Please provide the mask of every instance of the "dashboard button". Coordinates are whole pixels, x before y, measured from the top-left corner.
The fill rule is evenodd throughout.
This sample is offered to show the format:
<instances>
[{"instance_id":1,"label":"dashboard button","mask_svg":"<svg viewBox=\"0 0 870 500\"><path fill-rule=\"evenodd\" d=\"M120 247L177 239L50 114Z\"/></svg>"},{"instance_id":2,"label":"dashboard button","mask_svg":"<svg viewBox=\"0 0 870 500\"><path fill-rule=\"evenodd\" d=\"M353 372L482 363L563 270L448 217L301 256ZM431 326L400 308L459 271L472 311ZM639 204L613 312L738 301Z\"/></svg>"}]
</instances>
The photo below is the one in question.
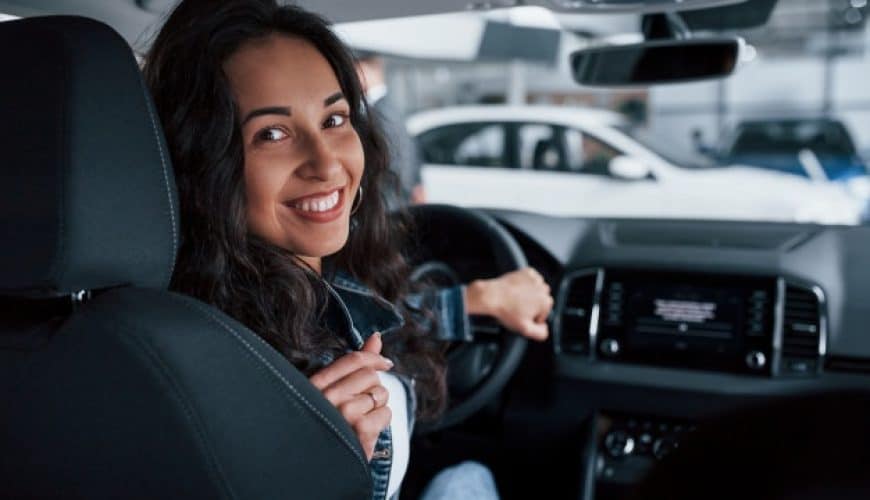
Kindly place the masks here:
<instances>
[{"instance_id":1,"label":"dashboard button","mask_svg":"<svg viewBox=\"0 0 870 500\"><path fill-rule=\"evenodd\" d=\"M759 351L750 351L747 355L745 360L747 365L750 369L757 370L763 369L766 365L767 361L766 357L763 352Z\"/></svg>"},{"instance_id":2,"label":"dashboard button","mask_svg":"<svg viewBox=\"0 0 870 500\"><path fill-rule=\"evenodd\" d=\"M620 346L619 342L615 339L611 338L607 338L602 340L600 347L602 353L607 356L613 357L618 355L620 351Z\"/></svg>"},{"instance_id":3,"label":"dashboard button","mask_svg":"<svg viewBox=\"0 0 870 500\"><path fill-rule=\"evenodd\" d=\"M635 445L634 439L630 435L625 432L620 430L609 432L605 438L604 446L608 454L616 458L623 457L629 455L634 451Z\"/></svg>"}]
</instances>

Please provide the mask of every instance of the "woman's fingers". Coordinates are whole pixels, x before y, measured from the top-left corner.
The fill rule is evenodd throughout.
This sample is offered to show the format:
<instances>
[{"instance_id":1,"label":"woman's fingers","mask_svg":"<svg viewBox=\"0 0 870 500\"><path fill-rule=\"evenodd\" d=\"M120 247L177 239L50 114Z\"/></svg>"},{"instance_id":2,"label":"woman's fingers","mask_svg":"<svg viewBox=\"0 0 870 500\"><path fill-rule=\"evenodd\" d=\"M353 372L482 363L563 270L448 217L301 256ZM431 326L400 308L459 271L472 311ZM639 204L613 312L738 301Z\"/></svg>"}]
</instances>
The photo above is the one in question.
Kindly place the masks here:
<instances>
[{"instance_id":1,"label":"woman's fingers","mask_svg":"<svg viewBox=\"0 0 870 500\"><path fill-rule=\"evenodd\" d=\"M389 393L385 387L378 385L361 392L337 407L347 421L353 425L367 414L380 408L387 405L389 398Z\"/></svg>"},{"instance_id":2,"label":"woman's fingers","mask_svg":"<svg viewBox=\"0 0 870 500\"><path fill-rule=\"evenodd\" d=\"M339 411L349 423L359 438L368 459L370 460L380 432L389 425L392 414L387 404L389 397L389 391L381 385L377 372L389 370L393 365L391 361L379 354L382 347L380 335L375 333L366 341L361 350L346 354L311 376L310 380Z\"/></svg>"},{"instance_id":3,"label":"woman's fingers","mask_svg":"<svg viewBox=\"0 0 870 500\"><path fill-rule=\"evenodd\" d=\"M380 332L375 332L368 338L361 349L361 351L373 353L380 354L382 347L382 343L381 336Z\"/></svg>"},{"instance_id":4,"label":"woman's fingers","mask_svg":"<svg viewBox=\"0 0 870 500\"><path fill-rule=\"evenodd\" d=\"M321 390L325 397L337 406L371 387L380 385L380 380L375 370L368 368L362 368L354 372L326 387Z\"/></svg>"},{"instance_id":5,"label":"woman's fingers","mask_svg":"<svg viewBox=\"0 0 870 500\"><path fill-rule=\"evenodd\" d=\"M524 327L520 333L523 336L533 340L540 341L546 340L549 334L547 322L540 322L530 321L525 323Z\"/></svg>"},{"instance_id":6,"label":"woman's fingers","mask_svg":"<svg viewBox=\"0 0 870 500\"><path fill-rule=\"evenodd\" d=\"M549 286L540 273L531 267L523 269L505 274L495 279L486 281L486 286L477 286L477 293L484 293L486 297L478 297L472 293L473 301L490 305L487 312L495 317L506 327L533 340L544 341L550 333L546 322L554 303Z\"/></svg>"},{"instance_id":7,"label":"woman's fingers","mask_svg":"<svg viewBox=\"0 0 870 500\"><path fill-rule=\"evenodd\" d=\"M362 369L366 369L382 371L388 370L393 367L393 362L377 353L366 351L354 351L343 356L324 368L312 375L309 379L313 385L322 391L339 380L346 377L352 373Z\"/></svg>"},{"instance_id":8,"label":"woman's fingers","mask_svg":"<svg viewBox=\"0 0 870 500\"><path fill-rule=\"evenodd\" d=\"M366 414L351 425L358 437L368 460L371 460L380 432L389 425L392 417L392 412L388 406L382 406Z\"/></svg>"},{"instance_id":9,"label":"woman's fingers","mask_svg":"<svg viewBox=\"0 0 870 500\"><path fill-rule=\"evenodd\" d=\"M527 267L520 271L522 271L531 278L534 282L539 283L544 283L545 281L542 275L535 269L531 267Z\"/></svg>"}]
</instances>

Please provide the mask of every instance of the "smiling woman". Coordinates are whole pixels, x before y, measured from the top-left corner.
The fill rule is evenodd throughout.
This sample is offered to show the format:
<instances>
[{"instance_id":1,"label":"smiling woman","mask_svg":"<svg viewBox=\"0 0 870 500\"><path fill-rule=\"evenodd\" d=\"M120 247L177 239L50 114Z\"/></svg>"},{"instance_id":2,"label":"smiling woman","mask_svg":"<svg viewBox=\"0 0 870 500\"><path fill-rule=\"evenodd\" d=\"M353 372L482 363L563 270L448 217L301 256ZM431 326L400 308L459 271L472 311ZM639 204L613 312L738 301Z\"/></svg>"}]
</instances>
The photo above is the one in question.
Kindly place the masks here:
<instances>
[{"instance_id":1,"label":"smiling woman","mask_svg":"<svg viewBox=\"0 0 870 500\"><path fill-rule=\"evenodd\" d=\"M241 134L244 145L245 183L249 227L251 232L292 253L319 272L321 268L321 257L334 254L343 247L348 237L351 206L350 200L357 200L364 169L363 148L359 136L351 125L349 105L328 62L312 44L304 39L280 35L271 35L266 38L246 44L228 58L223 65L241 116ZM300 61L306 70L299 71Z\"/></svg>"},{"instance_id":2,"label":"smiling woman","mask_svg":"<svg viewBox=\"0 0 870 500\"><path fill-rule=\"evenodd\" d=\"M401 254L403 218L388 218L383 190L396 185L387 165L387 148L363 98L351 56L323 19L295 7L279 7L273 0L236 0L217 3L200 0L184 0L171 14L146 57L144 72L163 124L176 173L180 201L182 243L171 286L217 307L244 323L303 371L353 428L370 462L375 499L396 494L408 464L409 438L416 416L434 418L446 403L443 340L468 340L471 335L467 313L491 314L523 334L543 340L547 336L546 317L552 305L549 288L538 273L527 269L464 287L409 294L409 269ZM469 465L448 470L445 477L488 497L497 496L487 468ZM436 484L427 498L455 497L455 491Z\"/></svg>"},{"instance_id":3,"label":"smiling woman","mask_svg":"<svg viewBox=\"0 0 870 500\"><path fill-rule=\"evenodd\" d=\"M320 18L295 8L280 8L270 1L203 2L185 0L171 14L146 59L144 71L163 123L176 172L182 216L182 243L172 287L214 305L243 322L305 372L354 429L371 463L375 498L396 492L407 465L407 451L393 460L391 433L385 432L397 403L408 401L398 414L413 416L416 402L421 416L435 416L445 402L444 367L439 345L398 300L406 293L407 268L398 250L402 237L388 219L379 189L389 185L384 142L366 110L350 55ZM383 353L396 361L393 373L385 373L394 363L380 355L382 344L376 330L385 333ZM403 430L406 451L409 421L392 423Z\"/></svg>"},{"instance_id":4,"label":"smiling woman","mask_svg":"<svg viewBox=\"0 0 870 500\"><path fill-rule=\"evenodd\" d=\"M377 189L390 174L385 165L386 146L364 110L360 89L348 53L320 18L297 9L278 9L271 1L223 1L217 9L212 2L182 1L165 23L146 58L144 70L166 133L180 195L183 238L172 286L215 305L244 322L299 367L309 372L348 349L348 340L327 333L317 313L329 294L320 275L310 270L323 268L328 276L338 268L373 287L390 302L402 294L404 270L394 226L390 225ZM339 191L340 217L331 222L314 222L311 197ZM420 372L421 384L437 383L426 392L433 396L421 402L425 408L443 398L434 364L427 361L411 370ZM350 232L350 203L360 187L369 193L355 209L356 230ZM337 91L342 97L333 103Z\"/></svg>"}]
</instances>

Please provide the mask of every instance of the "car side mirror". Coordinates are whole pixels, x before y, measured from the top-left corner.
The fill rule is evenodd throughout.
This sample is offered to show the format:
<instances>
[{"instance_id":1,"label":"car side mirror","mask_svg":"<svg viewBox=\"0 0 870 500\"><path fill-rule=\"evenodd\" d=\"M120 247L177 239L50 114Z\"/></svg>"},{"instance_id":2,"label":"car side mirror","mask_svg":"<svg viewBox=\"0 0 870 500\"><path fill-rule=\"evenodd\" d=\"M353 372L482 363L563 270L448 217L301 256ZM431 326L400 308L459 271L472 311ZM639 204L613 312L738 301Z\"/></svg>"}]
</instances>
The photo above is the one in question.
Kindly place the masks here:
<instances>
[{"instance_id":1,"label":"car side mirror","mask_svg":"<svg viewBox=\"0 0 870 500\"><path fill-rule=\"evenodd\" d=\"M639 159L629 156L621 155L611 159L608 165L609 172L613 177L621 179L634 181L647 179L652 177L652 172L648 165Z\"/></svg>"}]
</instances>

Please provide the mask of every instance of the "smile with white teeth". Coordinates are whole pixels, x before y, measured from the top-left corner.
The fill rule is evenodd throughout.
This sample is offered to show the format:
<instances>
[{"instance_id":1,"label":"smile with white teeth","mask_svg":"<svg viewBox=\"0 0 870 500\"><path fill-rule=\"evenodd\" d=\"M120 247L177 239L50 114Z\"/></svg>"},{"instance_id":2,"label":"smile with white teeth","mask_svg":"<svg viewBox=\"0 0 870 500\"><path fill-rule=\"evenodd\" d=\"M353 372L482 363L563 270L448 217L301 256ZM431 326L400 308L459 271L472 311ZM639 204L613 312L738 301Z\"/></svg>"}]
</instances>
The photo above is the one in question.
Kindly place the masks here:
<instances>
[{"instance_id":1,"label":"smile with white teeth","mask_svg":"<svg viewBox=\"0 0 870 500\"><path fill-rule=\"evenodd\" d=\"M299 210L310 212L324 212L332 209L339 203L339 191L337 190L330 194L320 197L308 198L293 204L293 207Z\"/></svg>"}]
</instances>

